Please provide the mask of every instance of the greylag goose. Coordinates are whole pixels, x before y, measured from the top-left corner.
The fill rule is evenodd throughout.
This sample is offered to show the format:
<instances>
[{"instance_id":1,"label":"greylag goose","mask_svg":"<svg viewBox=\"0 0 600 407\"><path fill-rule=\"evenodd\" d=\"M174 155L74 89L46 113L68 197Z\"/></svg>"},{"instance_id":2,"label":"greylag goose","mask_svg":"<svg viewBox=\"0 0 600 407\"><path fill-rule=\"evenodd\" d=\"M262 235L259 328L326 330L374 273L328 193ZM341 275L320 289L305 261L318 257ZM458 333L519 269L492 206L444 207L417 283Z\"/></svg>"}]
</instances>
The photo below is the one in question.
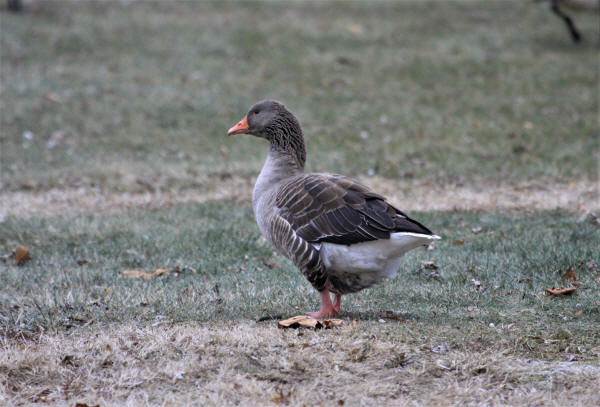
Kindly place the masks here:
<instances>
[{"instance_id":1,"label":"greylag goose","mask_svg":"<svg viewBox=\"0 0 600 407\"><path fill-rule=\"evenodd\" d=\"M410 218L387 202L385 198L353 179L337 174L304 172L306 153L302 130L297 118L282 104L273 100L264 100L253 105L243 119L228 131L228 135L249 134L268 140L270 144L268 156L256 182L252 198L254 214L261 233L276 249L295 264L321 296L321 306L319 312L306 313L315 318L335 316L340 310L342 295L357 292L396 275L403 253L441 238L420 223ZM335 294L333 303L329 293Z\"/></svg>"}]
</instances>

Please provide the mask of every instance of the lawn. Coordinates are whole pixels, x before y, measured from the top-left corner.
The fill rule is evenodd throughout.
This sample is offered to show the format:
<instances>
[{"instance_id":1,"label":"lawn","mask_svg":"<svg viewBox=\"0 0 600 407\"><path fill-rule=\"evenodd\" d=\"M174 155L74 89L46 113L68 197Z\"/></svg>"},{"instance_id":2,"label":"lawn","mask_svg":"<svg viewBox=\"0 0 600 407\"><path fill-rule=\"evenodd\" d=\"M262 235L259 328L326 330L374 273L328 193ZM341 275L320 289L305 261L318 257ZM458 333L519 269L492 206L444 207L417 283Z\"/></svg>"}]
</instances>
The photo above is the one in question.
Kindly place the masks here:
<instances>
[{"instance_id":1,"label":"lawn","mask_svg":"<svg viewBox=\"0 0 600 407\"><path fill-rule=\"evenodd\" d=\"M508 1L288 2L108 2L34 1L19 16L0 10L0 402L4 405L242 405L599 405L600 399L600 230L590 211L600 211L597 20L591 15L574 15L586 41L573 45L564 26L542 3ZM268 146L253 137L225 135L255 101L268 97L280 99L300 118L307 141L308 170L338 172L359 178L444 238L433 246L408 253L396 279L344 298L341 315L345 327L316 330L278 330L277 320L317 309L319 297L302 275L260 237L248 200ZM32 259L18 266L10 255L20 244L28 247ZM149 279L127 276L124 270L156 271L165 271ZM576 287L572 295L548 296L547 287ZM570 268L577 275L577 284L560 280Z\"/></svg>"}]
</instances>

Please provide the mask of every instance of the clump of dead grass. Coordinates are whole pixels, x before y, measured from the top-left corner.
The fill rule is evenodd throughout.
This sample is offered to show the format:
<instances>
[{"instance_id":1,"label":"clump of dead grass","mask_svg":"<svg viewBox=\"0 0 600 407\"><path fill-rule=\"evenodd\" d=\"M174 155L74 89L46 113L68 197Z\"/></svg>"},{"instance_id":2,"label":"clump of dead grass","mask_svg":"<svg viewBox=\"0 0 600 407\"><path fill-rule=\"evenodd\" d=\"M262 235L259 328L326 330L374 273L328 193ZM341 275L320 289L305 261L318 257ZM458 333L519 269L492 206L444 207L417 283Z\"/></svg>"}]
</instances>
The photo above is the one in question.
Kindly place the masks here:
<instances>
[{"instance_id":1,"label":"clump of dead grass","mask_svg":"<svg viewBox=\"0 0 600 407\"><path fill-rule=\"evenodd\" d=\"M134 324L86 328L70 334L42 334L38 339L22 341L3 339L0 349L0 381L3 385L0 401L9 405L42 402L61 405L83 402L105 406L130 405L183 405L191 403L205 405L368 405L479 404L596 405L600 398L596 390L600 384L600 366L592 364L543 361L516 357L508 350L466 351L441 342L439 346L414 343L413 331L394 330L390 336L388 326L375 322L362 322L356 327L316 331L278 330L274 322L259 323L245 322L235 323L220 322L216 323L193 323L139 327Z\"/></svg>"}]
</instances>

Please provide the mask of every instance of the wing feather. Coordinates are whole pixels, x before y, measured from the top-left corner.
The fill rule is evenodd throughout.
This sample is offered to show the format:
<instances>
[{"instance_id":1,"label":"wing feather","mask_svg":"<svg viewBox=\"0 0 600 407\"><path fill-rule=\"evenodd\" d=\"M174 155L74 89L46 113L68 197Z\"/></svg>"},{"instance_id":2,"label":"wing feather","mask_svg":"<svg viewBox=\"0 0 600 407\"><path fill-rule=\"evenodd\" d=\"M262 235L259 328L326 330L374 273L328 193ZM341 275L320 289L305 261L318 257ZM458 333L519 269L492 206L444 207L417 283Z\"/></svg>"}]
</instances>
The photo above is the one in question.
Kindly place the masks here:
<instances>
[{"instance_id":1,"label":"wing feather","mask_svg":"<svg viewBox=\"0 0 600 407\"><path fill-rule=\"evenodd\" d=\"M278 191L276 203L278 214L288 222L300 237L311 243L328 242L348 245L360 242L389 238L392 232L409 232L427 234L433 234L430 230L418 222L409 218L403 213L385 201L384 197L372 191L365 186L349 178L333 174L304 174L287 183Z\"/></svg>"}]
</instances>

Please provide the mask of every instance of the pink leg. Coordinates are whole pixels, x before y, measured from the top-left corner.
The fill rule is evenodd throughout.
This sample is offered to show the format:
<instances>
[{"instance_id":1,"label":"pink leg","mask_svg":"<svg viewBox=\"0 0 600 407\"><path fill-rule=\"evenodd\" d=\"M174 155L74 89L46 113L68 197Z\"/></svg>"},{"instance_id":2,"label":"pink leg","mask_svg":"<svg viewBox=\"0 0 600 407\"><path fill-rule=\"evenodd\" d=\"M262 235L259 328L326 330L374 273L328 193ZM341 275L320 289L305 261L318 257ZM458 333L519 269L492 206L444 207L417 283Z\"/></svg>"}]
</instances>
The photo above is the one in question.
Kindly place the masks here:
<instances>
[{"instance_id":1,"label":"pink leg","mask_svg":"<svg viewBox=\"0 0 600 407\"><path fill-rule=\"evenodd\" d=\"M335 298L333 304L333 308L336 314L339 312L341 305L341 294L335 294Z\"/></svg>"},{"instance_id":2,"label":"pink leg","mask_svg":"<svg viewBox=\"0 0 600 407\"><path fill-rule=\"evenodd\" d=\"M321 298L321 307L319 312L308 312L307 315L316 318L324 318L331 317L337 314L337 312L334 307L331 301L329 289L326 285L324 290L320 292Z\"/></svg>"}]
</instances>

